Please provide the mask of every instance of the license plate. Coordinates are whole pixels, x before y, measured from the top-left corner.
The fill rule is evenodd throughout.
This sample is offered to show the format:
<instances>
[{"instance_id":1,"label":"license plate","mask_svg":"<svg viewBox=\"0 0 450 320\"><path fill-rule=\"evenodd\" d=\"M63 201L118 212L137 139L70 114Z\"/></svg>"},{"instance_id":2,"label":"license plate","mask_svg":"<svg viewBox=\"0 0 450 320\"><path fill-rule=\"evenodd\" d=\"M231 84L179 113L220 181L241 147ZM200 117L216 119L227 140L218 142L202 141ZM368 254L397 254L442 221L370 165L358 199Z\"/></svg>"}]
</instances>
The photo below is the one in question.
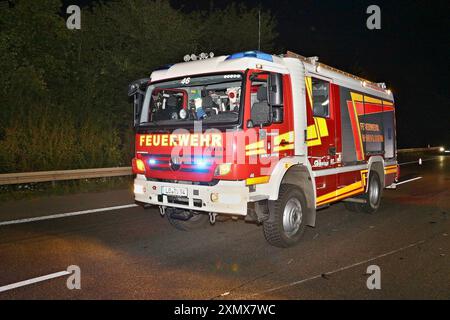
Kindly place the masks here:
<instances>
[{"instance_id":1,"label":"license plate","mask_svg":"<svg viewBox=\"0 0 450 320\"><path fill-rule=\"evenodd\" d=\"M189 194L188 193L186 188L172 187L162 187L162 194L173 196L181 196L185 197Z\"/></svg>"}]
</instances>

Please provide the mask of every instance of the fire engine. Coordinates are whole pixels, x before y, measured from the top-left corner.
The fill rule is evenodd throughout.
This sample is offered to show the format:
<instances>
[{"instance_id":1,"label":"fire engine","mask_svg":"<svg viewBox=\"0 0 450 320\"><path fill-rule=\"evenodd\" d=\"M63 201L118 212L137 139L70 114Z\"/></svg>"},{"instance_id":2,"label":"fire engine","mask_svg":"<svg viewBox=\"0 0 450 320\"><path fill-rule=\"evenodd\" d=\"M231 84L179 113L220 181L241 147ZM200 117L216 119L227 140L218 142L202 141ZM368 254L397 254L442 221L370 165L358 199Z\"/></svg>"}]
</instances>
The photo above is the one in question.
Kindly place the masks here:
<instances>
[{"instance_id":1,"label":"fire engine","mask_svg":"<svg viewBox=\"0 0 450 320\"><path fill-rule=\"evenodd\" d=\"M257 51L249 51L163 66L152 72L150 78L141 79L130 84L128 94L134 101L135 156L131 163L135 174L134 191L136 202L144 206L158 206L161 214L175 227L182 230L190 230L215 222L216 215L230 215L261 224L266 240L274 246L287 247L298 242L307 226L314 227L317 210L343 200L346 209L358 212L373 213L379 209L383 189L394 186L399 173L396 155L395 107L393 93L382 83L374 83L321 63L317 57L305 57L291 52L281 55L273 55Z\"/></svg>"}]
</instances>

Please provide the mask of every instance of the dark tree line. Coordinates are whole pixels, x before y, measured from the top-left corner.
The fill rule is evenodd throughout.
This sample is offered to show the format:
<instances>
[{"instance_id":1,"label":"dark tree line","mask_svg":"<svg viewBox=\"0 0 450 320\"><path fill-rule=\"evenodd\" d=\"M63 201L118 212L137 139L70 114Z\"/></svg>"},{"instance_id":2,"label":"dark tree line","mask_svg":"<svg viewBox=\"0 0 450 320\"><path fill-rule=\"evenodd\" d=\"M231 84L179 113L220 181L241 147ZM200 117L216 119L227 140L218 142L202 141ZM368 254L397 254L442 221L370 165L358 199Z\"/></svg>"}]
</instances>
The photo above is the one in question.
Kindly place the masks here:
<instances>
[{"instance_id":1,"label":"dark tree line","mask_svg":"<svg viewBox=\"0 0 450 320\"><path fill-rule=\"evenodd\" d=\"M66 15L62 14L62 3L58 0L16 0L15 7L0 9L0 172L14 172L128 165L133 151L132 108L126 94L127 84L133 80L148 76L152 70L161 65L181 61L185 54L213 51L217 55L258 48L258 9L232 3L225 9L209 10L186 13L172 7L168 1L122 0L96 3L91 7L81 8L81 30L69 30L66 26ZM261 50L271 51L277 34L275 30L276 22L269 12L261 11Z\"/></svg>"}]
</instances>

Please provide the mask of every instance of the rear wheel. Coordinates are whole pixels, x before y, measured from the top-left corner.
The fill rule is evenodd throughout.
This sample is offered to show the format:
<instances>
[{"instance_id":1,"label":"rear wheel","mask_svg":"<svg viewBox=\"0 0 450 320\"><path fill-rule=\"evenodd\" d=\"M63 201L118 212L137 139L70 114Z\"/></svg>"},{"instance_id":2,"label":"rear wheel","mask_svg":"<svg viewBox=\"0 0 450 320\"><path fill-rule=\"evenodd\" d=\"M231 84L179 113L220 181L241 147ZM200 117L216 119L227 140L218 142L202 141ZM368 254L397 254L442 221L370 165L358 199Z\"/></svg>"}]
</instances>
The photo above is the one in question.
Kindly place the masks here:
<instances>
[{"instance_id":1,"label":"rear wheel","mask_svg":"<svg viewBox=\"0 0 450 320\"><path fill-rule=\"evenodd\" d=\"M291 185L285 184L280 187L278 200L269 202L269 219L263 223L263 227L265 238L271 245L279 247L288 247L297 243L303 234L305 229L304 217L304 213L306 206L306 201L303 192L298 187Z\"/></svg>"},{"instance_id":2,"label":"rear wheel","mask_svg":"<svg viewBox=\"0 0 450 320\"><path fill-rule=\"evenodd\" d=\"M170 224L177 229L183 231L189 231L202 228L207 226L209 222L209 216L206 214L197 214L193 213L192 215L185 215L185 219L178 211L176 215L174 212L168 212L166 214Z\"/></svg>"},{"instance_id":3,"label":"rear wheel","mask_svg":"<svg viewBox=\"0 0 450 320\"><path fill-rule=\"evenodd\" d=\"M374 213L379 209L381 202L381 198L383 189L381 185L380 177L376 171L371 171L369 175L369 183L367 192L360 196L359 198L365 200L365 203L345 202L345 207L351 211L369 213L369 214Z\"/></svg>"}]
</instances>

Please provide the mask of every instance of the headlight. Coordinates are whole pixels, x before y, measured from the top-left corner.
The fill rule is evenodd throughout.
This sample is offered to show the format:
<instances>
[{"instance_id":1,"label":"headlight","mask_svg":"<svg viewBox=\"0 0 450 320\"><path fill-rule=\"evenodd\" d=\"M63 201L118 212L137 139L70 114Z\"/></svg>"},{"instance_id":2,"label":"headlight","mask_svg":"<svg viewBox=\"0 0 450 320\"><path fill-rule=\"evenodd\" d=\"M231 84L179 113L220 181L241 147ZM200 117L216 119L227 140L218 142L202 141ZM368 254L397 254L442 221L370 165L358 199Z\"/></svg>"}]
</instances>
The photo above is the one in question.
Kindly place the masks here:
<instances>
[{"instance_id":1,"label":"headlight","mask_svg":"<svg viewBox=\"0 0 450 320\"><path fill-rule=\"evenodd\" d=\"M187 113L185 109L181 109L179 113L180 118L182 119L186 119L187 115Z\"/></svg>"},{"instance_id":2,"label":"headlight","mask_svg":"<svg viewBox=\"0 0 450 320\"><path fill-rule=\"evenodd\" d=\"M225 163L217 165L217 166L214 173L215 176L223 176L229 174L231 171L231 163Z\"/></svg>"},{"instance_id":3,"label":"headlight","mask_svg":"<svg viewBox=\"0 0 450 320\"><path fill-rule=\"evenodd\" d=\"M134 184L134 193L137 194L144 194L146 191L145 187L141 185Z\"/></svg>"},{"instance_id":4,"label":"headlight","mask_svg":"<svg viewBox=\"0 0 450 320\"><path fill-rule=\"evenodd\" d=\"M145 165L143 161L144 160L138 159L136 159L136 167L139 172L145 172Z\"/></svg>"}]
</instances>

